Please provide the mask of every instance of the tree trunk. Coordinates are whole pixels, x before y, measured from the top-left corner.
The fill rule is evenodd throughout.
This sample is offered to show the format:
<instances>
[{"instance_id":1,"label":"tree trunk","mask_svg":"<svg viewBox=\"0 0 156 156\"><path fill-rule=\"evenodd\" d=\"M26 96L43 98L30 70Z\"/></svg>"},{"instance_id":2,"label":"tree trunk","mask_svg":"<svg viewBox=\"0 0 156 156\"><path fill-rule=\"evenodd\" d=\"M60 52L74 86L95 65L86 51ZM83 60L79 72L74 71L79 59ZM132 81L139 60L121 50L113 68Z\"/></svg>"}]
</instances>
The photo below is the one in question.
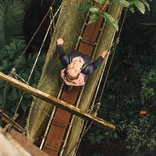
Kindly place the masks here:
<instances>
[{"instance_id":1,"label":"tree trunk","mask_svg":"<svg viewBox=\"0 0 156 156\"><path fill-rule=\"evenodd\" d=\"M80 103L79 108L84 111L88 111L87 110L92 99L93 95L95 91L95 88L97 84L99 77L107 61L108 57L107 55L107 57L101 66L93 75L90 75L87 81ZM78 146L78 141L80 137L84 123L84 120L78 117L75 117L74 120L72 128L66 144L65 149L63 153L63 156L71 156L75 154L76 147ZM100 54L100 52L109 47L110 47L112 42L114 38L115 32L110 25L107 24L106 27L105 27L102 35L96 52L95 57L98 57ZM111 7L110 13L118 22L119 20L121 15L122 9L122 7L120 6L115 5Z\"/></svg>"},{"instance_id":2,"label":"tree trunk","mask_svg":"<svg viewBox=\"0 0 156 156\"><path fill-rule=\"evenodd\" d=\"M60 12L55 28L53 37L52 38L50 46L48 51L41 78L39 83L38 86L39 89L53 96L57 97L59 90L61 86L62 82L60 77L61 65L59 62L59 57L57 53L55 52L56 46L56 42L59 37L63 38L65 42L64 45L64 50L68 52L72 50L75 46L81 30L84 20L84 14L78 12L77 9L80 6L87 3L89 0L84 1L70 0L64 0L62 3L63 5ZM36 138L40 137L44 133L49 118L46 114L47 112L50 116L51 111L53 107L51 105L36 98L35 98L32 104L27 121L26 129L28 138L33 141Z\"/></svg>"}]
</instances>

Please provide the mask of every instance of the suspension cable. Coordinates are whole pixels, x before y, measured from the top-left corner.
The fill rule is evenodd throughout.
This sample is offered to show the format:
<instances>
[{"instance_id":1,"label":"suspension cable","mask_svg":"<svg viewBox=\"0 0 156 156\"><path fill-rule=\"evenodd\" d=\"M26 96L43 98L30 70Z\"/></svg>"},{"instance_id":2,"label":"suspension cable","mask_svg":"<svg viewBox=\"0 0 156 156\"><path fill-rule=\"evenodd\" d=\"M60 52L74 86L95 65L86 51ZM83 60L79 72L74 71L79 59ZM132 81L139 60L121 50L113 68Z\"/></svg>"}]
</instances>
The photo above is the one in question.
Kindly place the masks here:
<instances>
[{"instance_id":1,"label":"suspension cable","mask_svg":"<svg viewBox=\"0 0 156 156\"><path fill-rule=\"evenodd\" d=\"M45 42L45 41L47 37L52 24L54 20L54 19L58 13L61 8L61 5L56 12L51 20L48 28L42 43L37 56L34 63L31 71L27 81L25 82L28 84L30 80L36 65L38 60L41 53L41 51ZM14 117L16 115L19 108L22 100L25 93L24 91L21 96L15 111L14 113ZM25 52L28 47L28 45L17 62L15 66L12 70L13 72L14 70L13 75L14 73L16 77L18 75L16 74L15 73L15 68L17 66ZM35 33L35 35L33 35L33 39L39 29L40 27L39 27ZM49 118L50 116L50 115L46 113L46 112L42 110ZM46 17L49 12L50 11L53 9L49 9L48 13L47 12ZM45 19L45 16L43 21L42 19L42 23L41 21L42 24ZM9 130L12 126L12 123L9 128ZM29 42L28 44L29 46L31 42ZM39 25L41 26L41 24ZM31 40L32 42L32 39Z\"/></svg>"},{"instance_id":2,"label":"suspension cable","mask_svg":"<svg viewBox=\"0 0 156 156\"><path fill-rule=\"evenodd\" d=\"M113 60L116 50L117 46L119 43L119 41L121 33L123 26L127 13L128 9L126 9L123 19L121 25L118 36L116 40L116 42L114 46L113 53L112 51L112 56L108 69L105 80L104 81L104 85L103 85L101 93L99 98L98 103L101 103L101 100L104 93L104 91L108 77L112 64Z\"/></svg>"},{"instance_id":3,"label":"suspension cable","mask_svg":"<svg viewBox=\"0 0 156 156\"><path fill-rule=\"evenodd\" d=\"M48 15L52 8L53 7L50 7L47 12L46 14L39 25L37 29L28 43L22 54L21 54L14 67L12 67L16 69L17 66L21 60L26 51L30 45L32 41L36 35L43 23Z\"/></svg>"},{"instance_id":4,"label":"suspension cable","mask_svg":"<svg viewBox=\"0 0 156 156\"><path fill-rule=\"evenodd\" d=\"M50 7L47 12L46 14L39 25L37 29L28 43L22 54L20 56L15 65L12 69L9 75L10 76L12 77L14 75L16 79L18 77L19 79L19 77L16 73L16 68L19 63L21 60L26 51L30 45L32 41L36 35L43 23L51 10L51 7ZM3 102L2 106L2 110L3 112L5 108L6 98L8 84L7 82L5 85L4 91ZM24 82L26 83L26 81L20 77L20 79Z\"/></svg>"}]
</instances>

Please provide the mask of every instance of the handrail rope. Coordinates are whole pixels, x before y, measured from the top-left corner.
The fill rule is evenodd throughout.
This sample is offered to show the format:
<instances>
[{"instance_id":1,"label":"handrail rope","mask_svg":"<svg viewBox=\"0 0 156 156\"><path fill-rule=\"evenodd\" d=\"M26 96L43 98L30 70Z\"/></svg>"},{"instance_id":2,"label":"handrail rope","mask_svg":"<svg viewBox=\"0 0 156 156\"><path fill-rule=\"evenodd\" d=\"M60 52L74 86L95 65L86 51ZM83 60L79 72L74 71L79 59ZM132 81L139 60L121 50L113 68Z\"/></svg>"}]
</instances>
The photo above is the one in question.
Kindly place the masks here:
<instances>
[{"instance_id":1,"label":"handrail rope","mask_svg":"<svg viewBox=\"0 0 156 156\"><path fill-rule=\"evenodd\" d=\"M115 42L111 44L112 45L108 48L108 52L111 48L113 49L111 53L111 51L109 52L110 54L113 53L114 49L114 47L116 47L119 42L119 39L122 29L125 19L127 12L124 14L124 17L120 28L118 36ZM96 92L94 96L94 98L92 104L92 109L93 109L95 102L98 92L99 88L101 84L102 78L104 74L105 69L105 65L104 64L103 70L99 79L99 82L97 87ZM98 101L97 104L100 104L101 100L102 97L100 97L99 103ZM113 61L112 59L111 63ZM102 96L102 94L100 95ZM107 72L108 74L108 71Z\"/></svg>"},{"instance_id":2,"label":"handrail rope","mask_svg":"<svg viewBox=\"0 0 156 156\"><path fill-rule=\"evenodd\" d=\"M15 65L16 66L12 67L16 69L17 66L21 60L26 51L34 38L42 25L48 15L52 8L53 7L49 7L49 8L46 14L39 25L37 29L31 38L23 52L20 56Z\"/></svg>"},{"instance_id":3,"label":"handrail rope","mask_svg":"<svg viewBox=\"0 0 156 156\"><path fill-rule=\"evenodd\" d=\"M76 142L72 148L68 153L69 156L71 153L78 144L80 144L80 142L81 140L90 128L93 123L92 121L86 129L86 126L88 122L86 122L85 125L85 129L83 129L83 131L81 135L81 139L80 137L77 142Z\"/></svg>"},{"instance_id":4,"label":"handrail rope","mask_svg":"<svg viewBox=\"0 0 156 156\"><path fill-rule=\"evenodd\" d=\"M46 138L51 124L53 118L57 108L58 107L54 106L50 116L49 118L50 118L47 125L46 130L45 132L42 140L39 148L42 149ZM64 84L62 84L58 95L57 98L58 100L60 98L62 91L62 87L63 89Z\"/></svg>"},{"instance_id":5,"label":"handrail rope","mask_svg":"<svg viewBox=\"0 0 156 156\"><path fill-rule=\"evenodd\" d=\"M96 93L98 89L97 88L101 85L100 84L98 81L98 79L95 86L98 86L98 87L96 87ZM94 102L92 102L92 104L89 109L92 109L94 104ZM103 34L101 32L101 34L97 43L98 43L99 43L101 35ZM102 31L104 29L106 22L105 20L104 25ZM97 50L97 46L95 50L96 51ZM95 93L94 95L94 99L95 99ZM97 44L97 45L98 45L99 44ZM93 101L94 101L95 100L93 100Z\"/></svg>"},{"instance_id":6,"label":"handrail rope","mask_svg":"<svg viewBox=\"0 0 156 156\"><path fill-rule=\"evenodd\" d=\"M20 56L15 65L12 69L10 74L8 75L12 76L13 76L13 75L18 64L22 58L29 46L32 41L36 35L38 31L42 25L45 20L51 9L49 8L48 12L46 14L40 24L32 37L28 43L22 54ZM4 111L5 108L6 96L7 93L6 92L7 89L4 89L4 99L2 107L2 111ZM7 88L8 84L7 82L5 88ZM26 81L24 79L21 81Z\"/></svg>"},{"instance_id":7,"label":"handrail rope","mask_svg":"<svg viewBox=\"0 0 156 156\"><path fill-rule=\"evenodd\" d=\"M87 112L89 112L92 113L93 110L93 107L94 107L94 102L96 98L95 98L95 95L94 95L94 99L91 106L90 106L89 110ZM86 128L88 122L85 122L85 125L83 127L85 128L83 129L83 133L87 133L87 132L89 128ZM103 31L104 28L105 27L106 21L104 22L104 25L102 26L102 30L101 31ZM99 43L100 40L100 37L101 37L102 33L100 35L99 37L97 43ZM93 124L92 121L88 127L91 127L91 125ZM100 86L100 83L97 82L99 87ZM96 88L96 93L98 89L97 88L100 88L98 87ZM111 45L110 48L108 48L109 49L111 48L111 46L113 46L113 44ZM97 47L94 50L96 51L97 50ZM102 77L100 76L100 79L102 79ZM104 68L102 72L104 72ZM80 139L82 139L84 135ZM109 13L110 9L108 10ZM85 131L85 130L87 130ZM97 44L98 45L98 44Z\"/></svg>"},{"instance_id":8,"label":"handrail rope","mask_svg":"<svg viewBox=\"0 0 156 156\"><path fill-rule=\"evenodd\" d=\"M116 48L113 49L111 62L110 63L109 68L107 72L107 75L105 81L103 89L102 87L102 94L100 96L98 104L97 102L98 105L96 110L97 111L93 113L96 113L95 116L97 113L98 109L99 110L101 102L102 97L104 90L104 88L105 87L108 76L108 74L110 70L110 68L112 64L114 56L117 46L119 42L119 37L120 37L124 22L126 17L127 11L126 9L126 12L125 12L123 20L120 28L118 38L117 36L116 42L111 45L108 49L112 49L110 48L114 46ZM104 71L103 69L101 76L100 75L100 80L101 82L104 72ZM90 128L93 123L92 121L89 125ZM87 130L86 129L85 134L89 129L88 127ZM100 84L102 82L98 83ZM97 85L99 86L101 85ZM86 123L88 123L87 121Z\"/></svg>"},{"instance_id":9,"label":"handrail rope","mask_svg":"<svg viewBox=\"0 0 156 156\"><path fill-rule=\"evenodd\" d=\"M48 117L50 118L45 132L42 140L39 148L42 149L46 138L48 132L51 124L51 122L55 113L57 107L55 105L53 109L53 110L50 116L48 113ZM63 86L65 85L63 84L62 83L60 90L58 94L57 99L59 99L61 95ZM58 11L64 6L62 5L66 5L65 4L67 0L63 2L60 6L57 11ZM56 14L53 15L52 13L52 16L55 16Z\"/></svg>"},{"instance_id":10,"label":"handrail rope","mask_svg":"<svg viewBox=\"0 0 156 156\"><path fill-rule=\"evenodd\" d=\"M28 78L27 82L28 84L30 80L33 73L33 72L38 60L41 53L41 51L45 42L46 39L48 35L50 29L55 17L59 11L61 7L62 6L60 6L54 15L51 21L50 22L49 26L46 33L40 48L37 56L33 65L32 69ZM22 100L25 93L24 91L21 96L15 111L14 113L14 117L16 115L19 108ZM9 129L13 126L11 124ZM47 112L46 115L49 117L51 116L49 115L47 115ZM41 110L44 112L45 113L45 111Z\"/></svg>"},{"instance_id":11,"label":"handrail rope","mask_svg":"<svg viewBox=\"0 0 156 156\"><path fill-rule=\"evenodd\" d=\"M59 154L61 155L59 156L62 156L64 149L66 145L67 140L70 133L70 129L71 131L73 120L74 122L75 115L72 115L68 129L66 133L66 135L64 141L63 140L64 143L61 148L61 150ZM76 103L76 107L78 107L83 93L84 87L83 87L80 92L79 96Z\"/></svg>"},{"instance_id":12,"label":"handrail rope","mask_svg":"<svg viewBox=\"0 0 156 156\"><path fill-rule=\"evenodd\" d=\"M94 102L96 98L96 95L100 86L100 84L99 80L97 80L95 85L96 87L95 86L95 91L93 97L94 98L92 102L92 105L90 106L88 111L92 112L93 110L93 108L95 104L95 102ZM103 25L102 28L101 32L102 32L106 24L106 20L105 20ZM100 39L102 35L102 33L101 33L98 39L97 43L99 43L100 41ZM105 10L107 5L105 4L107 3L105 3L102 10ZM107 12L109 13L110 12L110 8L108 8ZM112 43L111 46L106 50L109 50L113 45ZM94 50L96 51L97 50L97 46ZM95 57L94 54L93 57ZM97 45L98 45L99 44L97 44ZM104 71L103 70L103 72L104 72ZM100 78L99 77L99 79L100 79Z\"/></svg>"},{"instance_id":13,"label":"handrail rope","mask_svg":"<svg viewBox=\"0 0 156 156\"><path fill-rule=\"evenodd\" d=\"M93 99L92 104L90 107L91 110L95 109L94 108L96 98L100 87L101 83L105 70L105 68L106 64L105 63L101 74L102 75L100 75L96 89ZM114 45L114 43L112 44L111 45L108 49L108 52ZM109 52L109 56L111 53L112 52Z\"/></svg>"},{"instance_id":14,"label":"handrail rope","mask_svg":"<svg viewBox=\"0 0 156 156\"><path fill-rule=\"evenodd\" d=\"M104 91L108 77L111 67L113 60L116 50L117 46L119 43L119 41L121 33L123 26L127 13L128 9L126 9L123 19L121 25L118 36L117 37L115 45L112 53L112 57L109 65L108 70L106 74L106 76L103 87L102 86L102 90L99 98L98 103L101 103L101 100L104 93Z\"/></svg>"},{"instance_id":15,"label":"handrail rope","mask_svg":"<svg viewBox=\"0 0 156 156\"><path fill-rule=\"evenodd\" d=\"M92 126L93 122L91 122L87 127L88 121L85 122L84 120L84 124L82 132L80 137L77 142L76 142L72 148L69 152L68 155L73 151L77 144L79 146L82 139L87 132L90 128ZM91 113L92 110L88 111ZM78 151L78 146L77 149ZM76 150L75 153L76 154ZM75 155L75 156L76 156L77 155Z\"/></svg>"},{"instance_id":16,"label":"handrail rope","mask_svg":"<svg viewBox=\"0 0 156 156\"><path fill-rule=\"evenodd\" d=\"M78 40L78 42L76 44L75 49L78 49L79 44L81 39L83 38L81 37L84 32L85 27L87 23L87 21L89 18L90 11L89 13L89 10L86 14L86 15L83 26L82 27ZM90 3L93 4L93 2Z\"/></svg>"},{"instance_id":17,"label":"handrail rope","mask_svg":"<svg viewBox=\"0 0 156 156\"><path fill-rule=\"evenodd\" d=\"M45 114L50 118L51 118L51 114L50 116L45 110L44 112L44 108L43 110L36 102L35 105L37 105L41 111ZM64 4L60 5L60 7L59 7L54 15L52 13L53 17L57 15L57 14L61 8L65 3L64 1ZM54 0L53 2L52 6L54 4ZM51 21L55 19L54 18L52 19L51 20ZM32 108L30 111L31 113ZM52 21L51 25L53 23ZM29 114L30 114L30 113L29 112Z\"/></svg>"},{"instance_id":18,"label":"handrail rope","mask_svg":"<svg viewBox=\"0 0 156 156\"><path fill-rule=\"evenodd\" d=\"M79 147L82 139L87 132L90 128L92 126L93 122L91 122L87 127L88 122L85 122L85 127L81 137L82 138L78 140L77 147L75 148L75 152L74 156L76 156L77 150L78 152L78 147Z\"/></svg>"},{"instance_id":19,"label":"handrail rope","mask_svg":"<svg viewBox=\"0 0 156 156\"><path fill-rule=\"evenodd\" d=\"M44 45L46 39L48 35L50 29L55 17L57 14L59 10L60 9L58 9L52 19L47 30L43 40L40 48L34 63L31 71L27 81L25 82L29 83L30 80L36 65L38 60L41 53L41 51ZM23 99L23 96L22 97Z\"/></svg>"}]
</instances>

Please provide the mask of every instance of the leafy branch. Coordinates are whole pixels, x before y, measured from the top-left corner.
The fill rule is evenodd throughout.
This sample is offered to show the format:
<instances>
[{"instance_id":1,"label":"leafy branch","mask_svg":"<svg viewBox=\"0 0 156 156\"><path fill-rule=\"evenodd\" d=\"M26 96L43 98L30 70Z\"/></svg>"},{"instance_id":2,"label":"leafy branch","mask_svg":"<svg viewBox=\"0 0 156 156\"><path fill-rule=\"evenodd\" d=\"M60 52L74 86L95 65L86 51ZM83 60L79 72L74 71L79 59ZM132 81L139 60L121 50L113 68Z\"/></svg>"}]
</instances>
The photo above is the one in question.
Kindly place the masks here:
<instances>
[{"instance_id":1,"label":"leafy branch","mask_svg":"<svg viewBox=\"0 0 156 156\"><path fill-rule=\"evenodd\" d=\"M83 5L78 8L78 11L81 12L91 12L90 18L89 19L89 23L91 23L96 22L99 18L101 16L117 31L118 31L118 22L108 13L106 13L107 6L110 7L113 5L111 4L119 5L126 8L130 8L129 9L133 14L134 10L134 6L135 7L143 14L145 13L145 7L147 7L148 11L150 11L150 7L146 0L129 0L131 1L123 0L92 0L97 4L96 6L92 4L93 5Z\"/></svg>"}]
</instances>

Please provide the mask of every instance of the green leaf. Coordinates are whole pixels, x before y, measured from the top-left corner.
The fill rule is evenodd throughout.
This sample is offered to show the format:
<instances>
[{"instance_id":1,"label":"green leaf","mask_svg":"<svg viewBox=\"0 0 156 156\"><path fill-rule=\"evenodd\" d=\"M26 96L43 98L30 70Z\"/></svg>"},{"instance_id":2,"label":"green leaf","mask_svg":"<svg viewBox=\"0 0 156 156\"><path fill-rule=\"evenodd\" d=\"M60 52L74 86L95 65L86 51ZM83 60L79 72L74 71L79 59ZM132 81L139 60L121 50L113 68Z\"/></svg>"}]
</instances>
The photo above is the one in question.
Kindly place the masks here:
<instances>
[{"instance_id":1,"label":"green leaf","mask_svg":"<svg viewBox=\"0 0 156 156\"><path fill-rule=\"evenodd\" d=\"M77 10L80 12L88 12L91 7L94 7L91 5L84 5L80 6Z\"/></svg>"},{"instance_id":2,"label":"green leaf","mask_svg":"<svg viewBox=\"0 0 156 156\"><path fill-rule=\"evenodd\" d=\"M94 1L100 4L104 4L105 0L96 0Z\"/></svg>"},{"instance_id":3,"label":"green leaf","mask_svg":"<svg viewBox=\"0 0 156 156\"><path fill-rule=\"evenodd\" d=\"M99 139L103 139L105 137L103 135L99 135L97 136Z\"/></svg>"},{"instance_id":4,"label":"green leaf","mask_svg":"<svg viewBox=\"0 0 156 156\"><path fill-rule=\"evenodd\" d=\"M147 7L148 11L150 11L150 6L147 2L146 0L141 0L143 4Z\"/></svg>"},{"instance_id":5,"label":"green leaf","mask_svg":"<svg viewBox=\"0 0 156 156\"><path fill-rule=\"evenodd\" d=\"M93 13L98 13L99 12L99 8L95 6L93 6L88 10Z\"/></svg>"},{"instance_id":6,"label":"green leaf","mask_svg":"<svg viewBox=\"0 0 156 156\"><path fill-rule=\"evenodd\" d=\"M130 5L131 4L127 1L125 0L121 0L115 1L117 0L111 0L112 3L120 5L124 7L129 7Z\"/></svg>"},{"instance_id":7,"label":"green leaf","mask_svg":"<svg viewBox=\"0 0 156 156\"><path fill-rule=\"evenodd\" d=\"M103 16L110 25L117 31L118 31L118 25L114 18L109 14L105 12L103 12L102 11L101 16Z\"/></svg>"},{"instance_id":8,"label":"green leaf","mask_svg":"<svg viewBox=\"0 0 156 156\"><path fill-rule=\"evenodd\" d=\"M137 7L139 11L143 14L145 13L145 7L143 3L141 1L137 0L133 0L133 4Z\"/></svg>"},{"instance_id":9,"label":"green leaf","mask_svg":"<svg viewBox=\"0 0 156 156\"><path fill-rule=\"evenodd\" d=\"M131 146L126 146L126 149L131 149Z\"/></svg>"},{"instance_id":10,"label":"green leaf","mask_svg":"<svg viewBox=\"0 0 156 156\"><path fill-rule=\"evenodd\" d=\"M99 16L99 14L93 14L90 16L89 23L97 22L96 21L98 20Z\"/></svg>"},{"instance_id":11,"label":"green leaf","mask_svg":"<svg viewBox=\"0 0 156 156\"><path fill-rule=\"evenodd\" d=\"M151 77L150 82L156 82L156 78L152 78Z\"/></svg>"}]
</instances>

